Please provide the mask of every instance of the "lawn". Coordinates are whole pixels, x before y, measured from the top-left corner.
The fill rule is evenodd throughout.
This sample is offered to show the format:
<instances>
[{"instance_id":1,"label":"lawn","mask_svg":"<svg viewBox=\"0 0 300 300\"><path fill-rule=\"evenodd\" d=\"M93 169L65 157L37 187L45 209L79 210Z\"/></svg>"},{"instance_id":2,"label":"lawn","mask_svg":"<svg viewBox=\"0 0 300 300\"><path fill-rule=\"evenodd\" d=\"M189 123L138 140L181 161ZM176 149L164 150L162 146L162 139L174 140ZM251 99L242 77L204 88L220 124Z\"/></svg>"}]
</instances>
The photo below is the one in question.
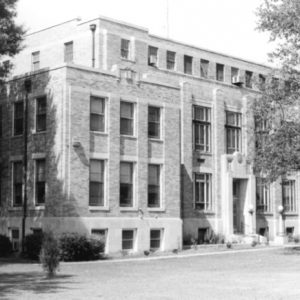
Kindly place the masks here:
<instances>
[{"instance_id":1,"label":"lawn","mask_svg":"<svg viewBox=\"0 0 300 300\"><path fill-rule=\"evenodd\" d=\"M241 251L234 253L225 252L214 255L210 254L202 256L135 261L112 261L62 264L57 277L50 280L46 279L39 266L35 264L0 264L0 299L131 299L251 299L300 299L300 255L289 250L277 249L263 250Z\"/></svg>"}]
</instances>

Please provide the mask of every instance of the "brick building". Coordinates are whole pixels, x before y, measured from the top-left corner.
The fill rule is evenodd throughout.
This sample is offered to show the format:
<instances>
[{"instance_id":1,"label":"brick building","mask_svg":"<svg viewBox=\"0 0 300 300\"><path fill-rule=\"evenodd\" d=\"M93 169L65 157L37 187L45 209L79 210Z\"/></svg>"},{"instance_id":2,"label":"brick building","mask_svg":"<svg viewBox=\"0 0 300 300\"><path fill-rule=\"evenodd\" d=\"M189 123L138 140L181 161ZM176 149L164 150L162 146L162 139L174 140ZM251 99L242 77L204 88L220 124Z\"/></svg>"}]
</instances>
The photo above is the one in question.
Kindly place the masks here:
<instances>
[{"instance_id":1,"label":"brick building","mask_svg":"<svg viewBox=\"0 0 300 300\"><path fill-rule=\"evenodd\" d=\"M24 49L14 60L15 67L5 88L1 92L1 201L0 232L9 235L17 248L21 236L24 196L24 180L21 175L24 164L24 107L28 96L27 158L28 162L26 233L51 227L56 233L75 232L106 235L106 252L125 250L142 251L152 249L168 250L180 248L184 239L196 238L201 242L208 232L223 233L227 238L236 233L268 235L272 240L284 230L298 234L300 225L298 211L299 180L296 174L282 184L278 182L267 188L253 175L250 157L253 152L252 119L248 108L259 92L255 82L262 82L271 69L262 65L149 34L147 29L102 17L86 22L76 19L27 35ZM277 208L282 202L286 207L283 223ZM27 95L23 84L27 78L31 81L31 91Z\"/></svg>"}]
</instances>

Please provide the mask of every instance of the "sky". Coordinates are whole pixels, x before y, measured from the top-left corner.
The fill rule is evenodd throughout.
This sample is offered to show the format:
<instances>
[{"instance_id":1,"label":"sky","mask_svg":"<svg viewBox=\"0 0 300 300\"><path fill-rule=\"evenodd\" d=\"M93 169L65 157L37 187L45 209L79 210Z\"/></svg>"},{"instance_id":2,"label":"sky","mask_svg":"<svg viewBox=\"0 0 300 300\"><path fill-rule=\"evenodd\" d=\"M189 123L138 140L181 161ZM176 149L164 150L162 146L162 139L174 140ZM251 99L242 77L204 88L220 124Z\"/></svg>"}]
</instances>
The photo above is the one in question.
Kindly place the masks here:
<instances>
[{"instance_id":1,"label":"sky","mask_svg":"<svg viewBox=\"0 0 300 300\"><path fill-rule=\"evenodd\" d=\"M256 62L270 65L267 54L274 49L274 45L268 43L268 34L259 32L255 30L257 22L255 11L264 0L125 0L25 0L19 0L17 6L17 22L24 24L29 33L78 17L85 21L100 16L104 16L147 28L151 34L167 37L192 45Z\"/></svg>"}]
</instances>

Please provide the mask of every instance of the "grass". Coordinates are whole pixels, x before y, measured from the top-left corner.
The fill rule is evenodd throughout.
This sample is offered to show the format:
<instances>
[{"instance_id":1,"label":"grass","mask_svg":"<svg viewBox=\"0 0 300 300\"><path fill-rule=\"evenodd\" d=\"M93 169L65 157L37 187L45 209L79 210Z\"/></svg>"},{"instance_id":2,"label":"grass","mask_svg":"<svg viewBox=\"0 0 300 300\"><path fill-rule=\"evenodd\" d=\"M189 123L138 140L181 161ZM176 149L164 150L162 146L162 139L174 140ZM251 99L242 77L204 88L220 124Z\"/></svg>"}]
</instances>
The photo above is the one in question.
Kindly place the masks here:
<instances>
[{"instance_id":1,"label":"grass","mask_svg":"<svg viewBox=\"0 0 300 300\"><path fill-rule=\"evenodd\" d=\"M299 277L300 273L300 250L282 249L276 249L270 248L269 250L231 253L221 253L217 255L209 255L195 257L171 258L160 260L130 261L112 262L114 261L62 264L58 277L51 281L46 280L39 265L21 264L7 264L0 267L0 299L7 299L131 299L266 299L300 299Z\"/></svg>"}]
</instances>

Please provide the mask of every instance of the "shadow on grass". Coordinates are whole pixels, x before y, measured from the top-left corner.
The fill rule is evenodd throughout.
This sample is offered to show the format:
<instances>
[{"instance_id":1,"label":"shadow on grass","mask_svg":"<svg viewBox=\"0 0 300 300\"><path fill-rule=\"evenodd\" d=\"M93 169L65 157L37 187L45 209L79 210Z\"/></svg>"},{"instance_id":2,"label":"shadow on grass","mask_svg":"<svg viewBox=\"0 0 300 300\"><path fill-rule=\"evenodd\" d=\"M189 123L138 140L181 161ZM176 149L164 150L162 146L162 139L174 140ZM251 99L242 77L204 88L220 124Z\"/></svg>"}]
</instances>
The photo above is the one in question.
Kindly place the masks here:
<instances>
[{"instance_id":1,"label":"shadow on grass","mask_svg":"<svg viewBox=\"0 0 300 300\"><path fill-rule=\"evenodd\" d=\"M14 272L10 273L8 272L6 273L0 273L0 299L4 299L7 297L9 298L13 296L13 294L18 294L23 291L30 291L37 294L50 293L56 293L66 289L66 285L75 282L67 280L74 276L68 275L59 274L51 278L47 278L47 276L42 272Z\"/></svg>"},{"instance_id":2,"label":"shadow on grass","mask_svg":"<svg viewBox=\"0 0 300 300\"><path fill-rule=\"evenodd\" d=\"M283 251L283 254L286 255L300 255L300 246L296 246L294 247L285 248Z\"/></svg>"}]
</instances>

